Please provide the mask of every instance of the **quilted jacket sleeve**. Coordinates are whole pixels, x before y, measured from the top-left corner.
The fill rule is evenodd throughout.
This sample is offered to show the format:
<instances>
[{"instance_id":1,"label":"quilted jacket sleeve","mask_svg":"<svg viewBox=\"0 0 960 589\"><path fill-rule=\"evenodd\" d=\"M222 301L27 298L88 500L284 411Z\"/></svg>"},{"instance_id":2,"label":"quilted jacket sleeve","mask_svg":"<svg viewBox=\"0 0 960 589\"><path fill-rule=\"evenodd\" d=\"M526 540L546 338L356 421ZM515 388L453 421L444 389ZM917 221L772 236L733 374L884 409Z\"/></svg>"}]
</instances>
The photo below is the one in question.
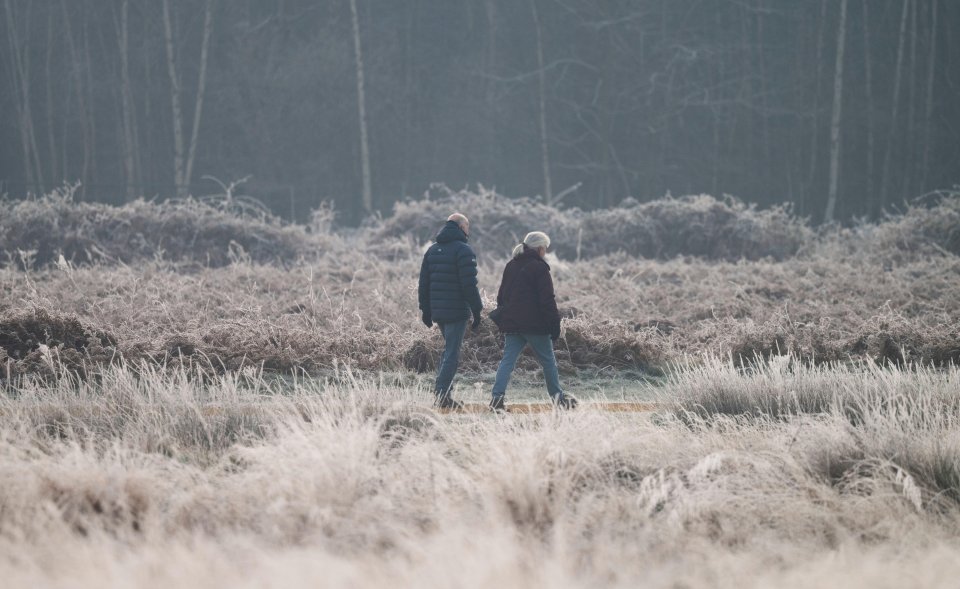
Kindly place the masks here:
<instances>
[{"instance_id":1,"label":"quilted jacket sleeve","mask_svg":"<svg viewBox=\"0 0 960 589\"><path fill-rule=\"evenodd\" d=\"M476 257L472 249L468 246L464 246L457 253L457 268L463 297L469 306L474 316L479 318L482 308L482 303L478 288L478 270Z\"/></svg>"},{"instance_id":2,"label":"quilted jacket sleeve","mask_svg":"<svg viewBox=\"0 0 960 589\"><path fill-rule=\"evenodd\" d=\"M425 253L421 266L419 278L418 290L419 308L425 314L429 315L430 311L430 275L427 255Z\"/></svg>"}]
</instances>

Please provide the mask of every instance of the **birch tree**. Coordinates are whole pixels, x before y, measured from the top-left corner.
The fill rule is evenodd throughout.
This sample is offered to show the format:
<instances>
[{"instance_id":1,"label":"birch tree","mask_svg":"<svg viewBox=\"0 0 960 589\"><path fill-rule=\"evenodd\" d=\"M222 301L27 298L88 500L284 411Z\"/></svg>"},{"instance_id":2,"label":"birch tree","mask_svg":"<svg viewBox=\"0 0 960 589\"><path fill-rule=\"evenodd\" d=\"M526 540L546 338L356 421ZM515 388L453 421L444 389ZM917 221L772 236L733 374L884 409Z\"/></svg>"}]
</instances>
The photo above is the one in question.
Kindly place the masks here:
<instances>
[{"instance_id":1,"label":"birch tree","mask_svg":"<svg viewBox=\"0 0 960 589\"><path fill-rule=\"evenodd\" d=\"M122 0L118 32L118 42L121 65L121 86L120 91L122 119L123 160L125 180L125 194L128 199L135 198L137 190L137 172L136 144L135 140L132 91L129 67L129 0Z\"/></svg>"},{"instance_id":2,"label":"birch tree","mask_svg":"<svg viewBox=\"0 0 960 589\"><path fill-rule=\"evenodd\" d=\"M544 62L541 25L536 3L536 0L530 0L535 30L538 77L538 114L542 165L544 188L544 200L549 203L553 201L550 171L550 161L547 128L545 90L545 66Z\"/></svg>"},{"instance_id":3,"label":"birch tree","mask_svg":"<svg viewBox=\"0 0 960 589\"><path fill-rule=\"evenodd\" d=\"M848 0L841 0L837 40L837 46L831 126L831 141L830 176L827 206L825 214L825 222L833 222L836 204L840 172L841 150L841 134L844 60Z\"/></svg>"},{"instance_id":4,"label":"birch tree","mask_svg":"<svg viewBox=\"0 0 960 589\"><path fill-rule=\"evenodd\" d=\"M926 190L929 171L931 148L931 138L933 103L935 75L936 71L937 38L938 18L938 0L932 0L930 30L930 42L928 58L928 64L924 126L921 190Z\"/></svg>"},{"instance_id":5,"label":"birch tree","mask_svg":"<svg viewBox=\"0 0 960 589\"><path fill-rule=\"evenodd\" d=\"M902 11L900 20L899 37L896 62L893 95L893 105L890 120L890 124L883 165L881 187L881 208L886 205L889 193L889 186L891 171L893 146L895 142L901 94L901 87L907 25L910 4L910 0L903 0Z\"/></svg>"},{"instance_id":6,"label":"birch tree","mask_svg":"<svg viewBox=\"0 0 960 589\"><path fill-rule=\"evenodd\" d=\"M814 63L816 69L815 80L815 90L812 102L812 129L809 154L809 166L807 180L807 188L805 192L809 192L816 183L817 176L818 152L820 141L819 135L820 123L820 100L822 81L823 47L825 43L825 38L827 7L827 0L821 0L818 23L818 31L816 49L816 55Z\"/></svg>"},{"instance_id":7,"label":"birch tree","mask_svg":"<svg viewBox=\"0 0 960 589\"><path fill-rule=\"evenodd\" d=\"M872 198L874 192L875 182L874 178L875 172L875 141L874 118L873 67L871 54L870 31L868 0L862 0L862 23L863 45L866 106L867 133L866 160L866 182L867 194Z\"/></svg>"},{"instance_id":8,"label":"birch tree","mask_svg":"<svg viewBox=\"0 0 960 589\"><path fill-rule=\"evenodd\" d=\"M163 0L162 4L167 67L171 85L171 100L173 120L174 150L174 178L177 195L182 197L187 195L192 177L192 173L196 152L206 84L206 73L209 43L212 32L213 0L206 0L203 32L200 57L200 65L191 134L188 146L184 146L184 121L181 103L181 85L177 67L177 59L174 47L176 43L170 8L170 0Z\"/></svg>"},{"instance_id":9,"label":"birch tree","mask_svg":"<svg viewBox=\"0 0 960 589\"><path fill-rule=\"evenodd\" d=\"M78 44L74 37L73 25L71 23L71 16L68 11L68 0L62 0L61 5L66 36L67 46L69 50L71 59L70 68L70 75L76 86L76 94L80 112L79 119L83 146L82 153L82 160L79 177L81 188L78 194L82 195L89 176L93 151L93 134L90 110L86 96L84 77L82 73L83 59L78 48Z\"/></svg>"},{"instance_id":10,"label":"birch tree","mask_svg":"<svg viewBox=\"0 0 960 589\"><path fill-rule=\"evenodd\" d=\"M350 6L352 21L356 76L361 159L362 173L362 205L365 212L371 213L373 209L370 162L368 141L366 107L365 102L364 66L360 36L359 19L357 8L357 0L350 0Z\"/></svg>"},{"instance_id":11,"label":"birch tree","mask_svg":"<svg viewBox=\"0 0 960 589\"><path fill-rule=\"evenodd\" d=\"M54 105L53 76L52 72L54 48L54 10L49 9L47 15L47 33L45 63L45 75L46 125L49 166L51 181L55 183L64 180L64 176L61 172L58 164L57 143L55 136L56 119Z\"/></svg>"},{"instance_id":12,"label":"birch tree","mask_svg":"<svg viewBox=\"0 0 960 589\"><path fill-rule=\"evenodd\" d=\"M7 27L12 84L14 92L24 160L25 177L28 185L41 193L44 187L43 174L38 150L31 106L32 100L30 89L30 69L29 52L21 46L19 34L17 29L18 23L10 0L5 0L5 11ZM32 2L27 2L25 7L27 12L25 19L28 25Z\"/></svg>"}]
</instances>

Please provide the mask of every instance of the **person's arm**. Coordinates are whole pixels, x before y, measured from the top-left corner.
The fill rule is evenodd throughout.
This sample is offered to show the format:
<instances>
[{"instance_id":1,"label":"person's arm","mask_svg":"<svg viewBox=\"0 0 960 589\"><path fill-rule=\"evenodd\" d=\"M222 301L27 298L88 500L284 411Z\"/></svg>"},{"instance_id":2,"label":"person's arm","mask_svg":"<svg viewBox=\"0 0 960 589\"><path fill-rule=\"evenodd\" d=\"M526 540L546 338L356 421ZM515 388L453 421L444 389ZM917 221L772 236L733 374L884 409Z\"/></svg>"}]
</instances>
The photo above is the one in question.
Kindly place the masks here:
<instances>
[{"instance_id":1,"label":"person's arm","mask_svg":"<svg viewBox=\"0 0 960 589\"><path fill-rule=\"evenodd\" d=\"M482 302L478 287L478 270L476 257L469 245L461 248L457 255L457 265L462 295L473 313L475 327L479 324L482 308Z\"/></svg>"},{"instance_id":2,"label":"person's arm","mask_svg":"<svg viewBox=\"0 0 960 589\"><path fill-rule=\"evenodd\" d=\"M559 339L561 318L556 303L554 288L551 275L549 269L545 267L537 271L536 284L539 306L550 327L550 334L553 339Z\"/></svg>"},{"instance_id":3,"label":"person's arm","mask_svg":"<svg viewBox=\"0 0 960 589\"><path fill-rule=\"evenodd\" d=\"M506 280L509 265L509 261L505 267L501 279L496 299L498 307L505 305L505 289L504 287Z\"/></svg>"},{"instance_id":4,"label":"person's arm","mask_svg":"<svg viewBox=\"0 0 960 589\"><path fill-rule=\"evenodd\" d=\"M430 302L430 275L427 254L425 254L422 261L419 278L418 291L419 308L421 311L423 322L429 326L432 324Z\"/></svg>"}]
</instances>

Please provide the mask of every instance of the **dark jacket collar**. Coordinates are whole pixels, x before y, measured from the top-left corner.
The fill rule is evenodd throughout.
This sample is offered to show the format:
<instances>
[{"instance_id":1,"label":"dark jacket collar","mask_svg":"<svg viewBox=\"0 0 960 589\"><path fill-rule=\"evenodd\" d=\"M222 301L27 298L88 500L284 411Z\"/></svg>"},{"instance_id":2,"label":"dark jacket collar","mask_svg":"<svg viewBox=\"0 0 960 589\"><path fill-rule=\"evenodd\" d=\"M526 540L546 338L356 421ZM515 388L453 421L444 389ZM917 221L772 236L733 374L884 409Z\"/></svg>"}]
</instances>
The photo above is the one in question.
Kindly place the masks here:
<instances>
[{"instance_id":1,"label":"dark jacket collar","mask_svg":"<svg viewBox=\"0 0 960 589\"><path fill-rule=\"evenodd\" d=\"M444 226L439 232L436 237L436 243L447 243L457 241L467 242L468 238L455 221L447 221Z\"/></svg>"},{"instance_id":2,"label":"dark jacket collar","mask_svg":"<svg viewBox=\"0 0 960 589\"><path fill-rule=\"evenodd\" d=\"M521 261L532 260L538 261L544 264L549 268L549 265L544 258L541 258L539 254L536 250L525 245L523 245L523 252L516 257L516 259Z\"/></svg>"}]
</instances>

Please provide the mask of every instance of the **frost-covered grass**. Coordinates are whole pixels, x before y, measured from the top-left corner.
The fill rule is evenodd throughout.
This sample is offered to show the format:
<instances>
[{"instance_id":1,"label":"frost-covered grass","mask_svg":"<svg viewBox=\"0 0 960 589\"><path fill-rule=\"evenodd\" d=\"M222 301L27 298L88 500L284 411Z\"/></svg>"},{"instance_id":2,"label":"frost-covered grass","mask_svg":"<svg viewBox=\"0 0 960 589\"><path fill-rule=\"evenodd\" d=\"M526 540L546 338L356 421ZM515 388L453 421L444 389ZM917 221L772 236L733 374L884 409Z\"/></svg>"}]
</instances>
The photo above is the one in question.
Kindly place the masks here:
<instances>
[{"instance_id":1,"label":"frost-covered grass","mask_svg":"<svg viewBox=\"0 0 960 589\"><path fill-rule=\"evenodd\" d=\"M278 372L327 370L337 361L360 369L433 371L440 337L420 326L416 303L416 282L422 248L450 210L463 210L473 218L472 241L480 254L480 285L491 308L510 246L529 229L545 229L553 235L557 256L550 258L560 307L566 319L557 355L566 374L606 370L657 373L683 355L728 355L744 363L789 352L810 363L867 359L885 364L942 366L960 361L960 311L954 301L960 289L960 197L950 195L931 208L915 207L879 223L815 231L784 209L760 211L731 199L719 200L704 196L629 204L603 211L564 210L488 193L459 192L437 199L399 204L395 214L352 231L334 231L330 209L317 211L310 226L291 226L234 202L132 203L121 208L73 202L67 193L0 206L0 263L0 285L0 362L13 373L42 373L60 363L80 372L118 359L149 359L168 365L201 364L218 373L253 365ZM464 368L476 372L491 371L499 358L499 343L489 323L464 347Z\"/></svg>"},{"instance_id":2,"label":"frost-covered grass","mask_svg":"<svg viewBox=\"0 0 960 589\"><path fill-rule=\"evenodd\" d=\"M557 352L564 373L616 371L661 373L678 357L701 354L730 356L744 363L790 352L808 363L869 359L884 364L946 365L960 361L960 308L954 303L960 288L960 196L947 197L931 208L915 207L879 223L815 231L784 209L760 211L733 200L717 200L705 196L634 203L603 211L564 210L488 193L460 192L438 199L400 204L393 215L351 232L333 231L331 210L318 210L310 227L286 226L264 213L240 208L237 202L132 203L121 208L73 202L67 193L0 206L0 374L49 373L61 366L84 372L119 359L148 359L170 366L201 364L218 373L253 366L277 372L306 371L316 374L343 362L362 370L434 371L440 336L421 327L416 305L416 283L423 247L451 209L471 214L473 242L480 252L480 284L489 309L511 244L529 229L545 229L553 235L557 256L550 259L565 327ZM490 323L467 339L463 368L475 372L492 371L499 358L499 343Z\"/></svg>"},{"instance_id":3,"label":"frost-covered grass","mask_svg":"<svg viewBox=\"0 0 960 589\"><path fill-rule=\"evenodd\" d=\"M815 231L781 209L765 212L705 197L626 206L590 214L466 193L400 206L396 215L349 233L330 232L330 211L319 212L311 230L205 203L136 203L120 209L77 204L62 196L0 208L0 351L0 578L5 586L454 586L851 587L954 586L960 570L960 326L957 198L872 225ZM597 410L529 415L438 415L430 409L429 385L441 344L439 334L419 324L415 285L424 239L451 207L468 207L476 232L482 293L490 307L514 232L543 228L553 233L560 255L550 259L565 325L557 349L564 384L587 398L659 400L656 413L609 413ZM489 321L463 345L460 399L483 402L501 351ZM542 399L533 359L525 357L508 401ZM693 240L663 241L675 225L689 232L710 225ZM165 228L172 222L184 231L173 245Z\"/></svg>"},{"instance_id":4,"label":"frost-covered grass","mask_svg":"<svg viewBox=\"0 0 960 589\"><path fill-rule=\"evenodd\" d=\"M100 265L33 270L0 269L0 366L9 358L13 372L47 372L42 344L71 367L108 363L119 354L130 360L148 358L167 365L203 364L218 372L254 366L277 372L305 370L317 375L339 363L365 370L434 371L441 343L439 333L421 325L415 296L420 250L411 246L378 255L353 250L281 267L242 261L221 268L187 269L174 264L149 262L133 266ZM889 364L921 363L941 366L960 361L960 307L954 303L960 288L960 258L945 255L887 267L864 256L802 258L781 262L715 262L692 259L645 260L619 255L578 262L555 259L552 265L560 309L566 318L557 354L565 376L611 371L660 374L682 355L730 355L745 362L790 352L811 363L865 359ZM500 344L488 320L479 334L469 334L463 350L463 368L474 373L492 372L500 358ZM505 258L482 259L479 279L487 307L491 309ZM520 366L534 369L535 361L524 357Z\"/></svg>"},{"instance_id":5,"label":"frost-covered grass","mask_svg":"<svg viewBox=\"0 0 960 589\"><path fill-rule=\"evenodd\" d=\"M326 205L314 210L307 224L285 223L249 197L217 197L148 201L141 199L119 206L75 201L71 186L44 196L22 200L0 199L0 264L36 268L59 262L122 264L157 259L203 267L219 267L240 259L281 265L351 249L371 253L392 249L404 242L428 242L451 211L462 211L472 219L471 241L482 257L504 256L530 230L543 230L553 236L553 249L565 260L589 259L621 253L640 258L667 260L685 256L708 260L786 260L825 253L864 254L893 263L935 254L960 254L960 192L941 192L925 204L915 203L876 222L862 222L848 228L814 227L785 205L761 209L729 196L691 195L640 202L630 199L613 208L587 211L552 206L526 198L510 198L483 188L455 191L442 187L434 198L398 202L389 216L368 218L358 231L337 227L334 211Z\"/></svg>"},{"instance_id":6,"label":"frost-covered grass","mask_svg":"<svg viewBox=\"0 0 960 589\"><path fill-rule=\"evenodd\" d=\"M317 586L624 586L834 586L839 587L952 586L960 569L960 429L956 428L959 371L809 367L797 362L746 372L731 364L711 361L669 377L661 390L663 409L655 414L614 414L597 411L534 415L438 415L429 410L427 391L344 372L328 380L273 381L253 371L205 380L175 371L106 370L100 382L60 379L56 385L27 384L4 393L0 413L0 573L7 586ZM791 399L806 394L824 402L805 411L767 411L769 398ZM720 396L735 397L743 412L706 410Z\"/></svg>"}]
</instances>

